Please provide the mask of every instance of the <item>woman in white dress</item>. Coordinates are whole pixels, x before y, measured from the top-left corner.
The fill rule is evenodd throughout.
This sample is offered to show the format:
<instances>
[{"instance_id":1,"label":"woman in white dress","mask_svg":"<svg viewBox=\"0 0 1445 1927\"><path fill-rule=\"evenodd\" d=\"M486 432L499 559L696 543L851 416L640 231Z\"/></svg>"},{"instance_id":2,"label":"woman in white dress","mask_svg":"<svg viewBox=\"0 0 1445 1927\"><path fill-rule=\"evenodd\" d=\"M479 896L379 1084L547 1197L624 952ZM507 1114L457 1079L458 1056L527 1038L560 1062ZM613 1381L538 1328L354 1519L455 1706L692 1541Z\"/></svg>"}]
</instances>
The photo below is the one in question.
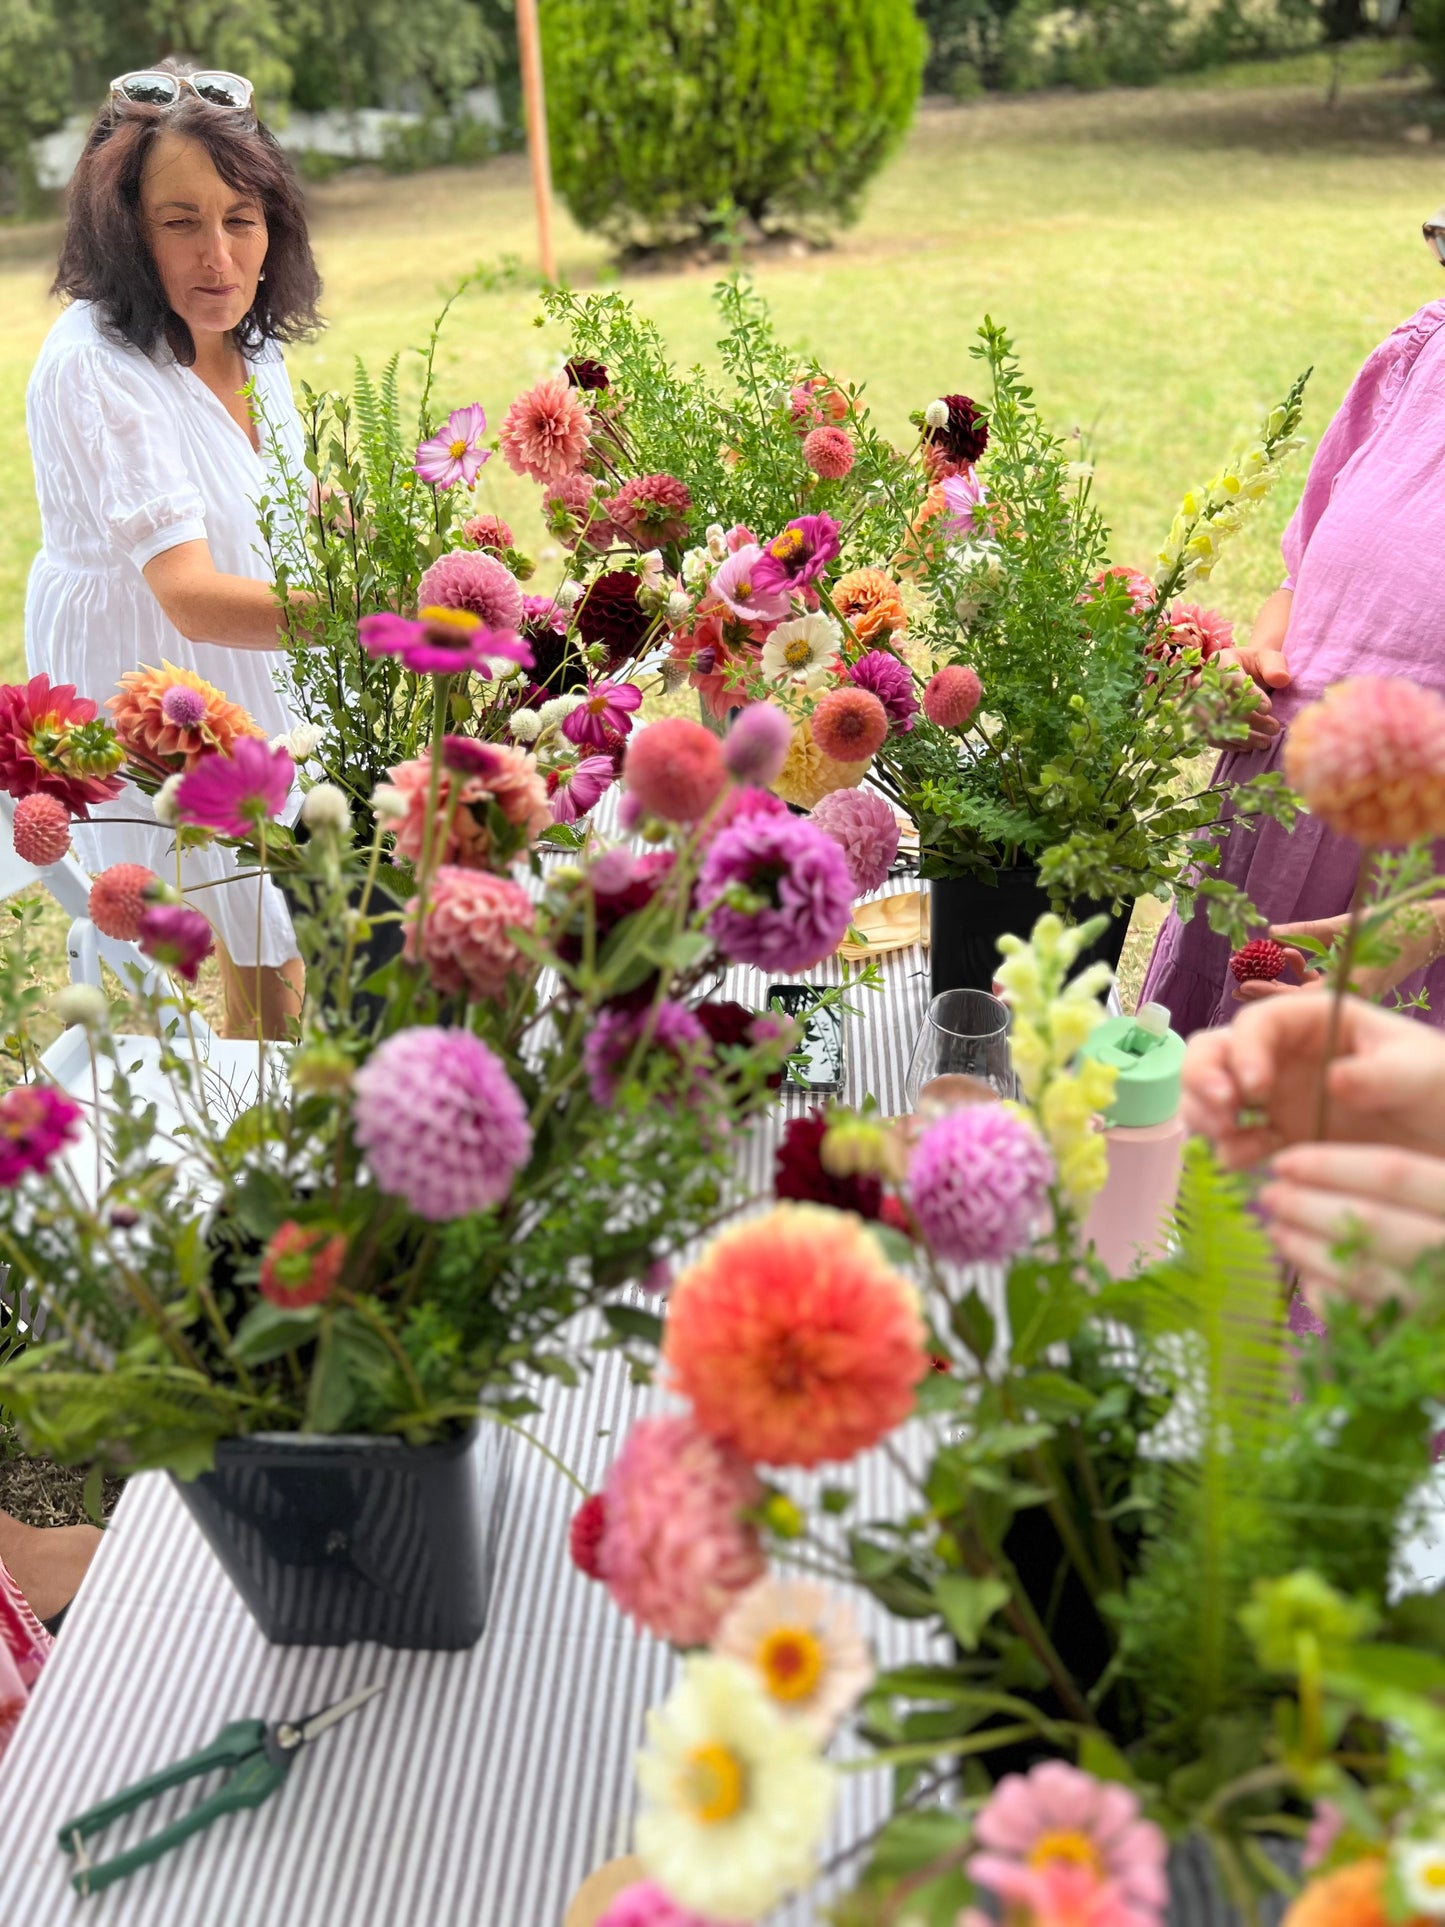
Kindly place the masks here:
<instances>
[{"instance_id":1,"label":"woman in white dress","mask_svg":"<svg viewBox=\"0 0 1445 1927\"><path fill-rule=\"evenodd\" d=\"M276 600L257 526L257 499L280 490L242 388L254 381L268 428L277 435L294 473L302 473L302 435L279 345L315 330L319 286L298 185L274 138L253 117L250 84L238 76L165 69L121 78L92 128L73 181L55 291L70 300L47 337L27 388L27 419L41 513L42 544L29 578L25 616L28 666L104 704L124 672L165 662L197 672L245 708L269 737L289 732L298 722L283 694ZM257 1004L267 1035L280 1035L299 1005L303 979L290 919L275 885L236 878L232 854L212 849L184 857L183 880L206 915L217 934L230 1035L256 1034ZM170 832L131 821L150 812L146 800L130 790L75 828L76 853L92 871L125 860L175 876Z\"/></svg>"}]
</instances>

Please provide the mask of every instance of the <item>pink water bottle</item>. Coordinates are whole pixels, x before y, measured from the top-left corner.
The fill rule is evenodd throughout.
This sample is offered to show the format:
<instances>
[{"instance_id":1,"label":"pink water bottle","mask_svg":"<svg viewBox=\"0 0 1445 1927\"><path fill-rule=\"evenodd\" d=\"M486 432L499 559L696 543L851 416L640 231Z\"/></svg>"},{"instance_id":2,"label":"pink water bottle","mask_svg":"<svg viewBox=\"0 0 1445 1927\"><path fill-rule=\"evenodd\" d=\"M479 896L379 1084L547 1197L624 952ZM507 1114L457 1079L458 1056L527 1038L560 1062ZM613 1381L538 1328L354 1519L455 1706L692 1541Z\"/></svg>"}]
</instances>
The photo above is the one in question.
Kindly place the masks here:
<instances>
[{"instance_id":1,"label":"pink water bottle","mask_svg":"<svg viewBox=\"0 0 1445 1927\"><path fill-rule=\"evenodd\" d=\"M1105 1118L1109 1168L1106 1185L1095 1199L1083 1229L1114 1276L1124 1275L1163 1252L1167 1223L1177 1195L1186 1131L1179 1114L1185 1044L1169 1027L1169 1011L1162 1005L1150 1002L1134 1015L1108 1020L1091 1034L1080 1053L1114 1067L1118 1073L1115 1100Z\"/></svg>"}]
</instances>

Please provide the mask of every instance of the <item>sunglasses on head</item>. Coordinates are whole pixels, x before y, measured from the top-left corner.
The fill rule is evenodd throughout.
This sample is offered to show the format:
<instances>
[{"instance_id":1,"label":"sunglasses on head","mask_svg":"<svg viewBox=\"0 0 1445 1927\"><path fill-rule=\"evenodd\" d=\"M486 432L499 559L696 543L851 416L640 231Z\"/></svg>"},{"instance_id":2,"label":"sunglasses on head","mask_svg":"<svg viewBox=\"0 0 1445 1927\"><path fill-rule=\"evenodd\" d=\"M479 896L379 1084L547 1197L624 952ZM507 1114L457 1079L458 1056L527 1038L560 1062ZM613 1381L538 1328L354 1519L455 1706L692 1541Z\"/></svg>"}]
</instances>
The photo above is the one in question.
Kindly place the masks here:
<instances>
[{"instance_id":1,"label":"sunglasses on head","mask_svg":"<svg viewBox=\"0 0 1445 1927\"><path fill-rule=\"evenodd\" d=\"M162 108L174 107L187 92L215 106L243 110L252 106L254 90L251 82L244 77L225 70L207 70L188 75L154 70L138 70L115 78L110 85L110 95L134 104Z\"/></svg>"},{"instance_id":2,"label":"sunglasses on head","mask_svg":"<svg viewBox=\"0 0 1445 1927\"><path fill-rule=\"evenodd\" d=\"M1437 256L1443 266L1445 266L1445 225L1426 224L1422 230L1427 244Z\"/></svg>"}]
</instances>

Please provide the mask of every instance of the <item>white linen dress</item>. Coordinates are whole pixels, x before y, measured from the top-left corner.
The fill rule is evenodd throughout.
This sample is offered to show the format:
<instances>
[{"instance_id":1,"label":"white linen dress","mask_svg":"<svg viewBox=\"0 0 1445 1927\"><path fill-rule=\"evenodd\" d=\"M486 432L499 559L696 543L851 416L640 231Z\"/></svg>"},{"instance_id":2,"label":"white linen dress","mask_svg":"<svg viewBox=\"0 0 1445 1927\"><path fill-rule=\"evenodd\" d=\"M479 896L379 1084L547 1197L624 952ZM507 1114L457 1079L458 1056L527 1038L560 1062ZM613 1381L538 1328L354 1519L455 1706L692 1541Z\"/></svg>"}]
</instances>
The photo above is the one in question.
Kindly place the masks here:
<instances>
[{"instance_id":1,"label":"white linen dress","mask_svg":"<svg viewBox=\"0 0 1445 1927\"><path fill-rule=\"evenodd\" d=\"M280 654L191 642L170 622L141 574L149 560L180 543L205 538L218 572L261 580L272 574L258 532L256 502L263 493L279 494L279 478L215 395L163 345L153 359L103 334L90 302L75 302L58 317L43 345L27 387L27 423L41 516L41 547L28 577L24 639L30 674L43 673L103 705L126 670L169 662L202 675L247 710L269 737L290 731L299 720L284 692L284 659ZM182 874L186 889L231 878L189 899L209 920L237 964L278 966L298 954L291 922L281 893L266 879L258 914L257 883L238 877L234 853L214 848L184 854ZM177 873L171 833L157 825L112 820L151 818L151 800L130 787L74 829L74 848L92 872L118 862L139 862L171 881ZM303 473L303 434L279 347L271 342L251 365L268 423L296 474Z\"/></svg>"}]
</instances>

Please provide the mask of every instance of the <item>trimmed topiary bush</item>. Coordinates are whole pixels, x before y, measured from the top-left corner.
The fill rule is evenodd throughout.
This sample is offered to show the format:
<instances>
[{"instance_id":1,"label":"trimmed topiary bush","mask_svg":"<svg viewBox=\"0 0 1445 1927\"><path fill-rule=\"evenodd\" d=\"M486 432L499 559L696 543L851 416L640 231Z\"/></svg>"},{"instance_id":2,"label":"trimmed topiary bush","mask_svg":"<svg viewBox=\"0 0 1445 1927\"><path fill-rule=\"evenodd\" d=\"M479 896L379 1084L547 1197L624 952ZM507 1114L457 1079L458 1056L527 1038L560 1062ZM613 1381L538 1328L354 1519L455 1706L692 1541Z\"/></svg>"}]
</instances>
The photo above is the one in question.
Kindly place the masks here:
<instances>
[{"instance_id":1,"label":"trimmed topiary bush","mask_svg":"<svg viewBox=\"0 0 1445 1927\"><path fill-rule=\"evenodd\" d=\"M863 185L895 148L910 123L920 86L927 41L909 0L542 0L541 14L555 180L576 220L626 248L723 235L747 226L806 229L853 218Z\"/></svg>"}]
</instances>

